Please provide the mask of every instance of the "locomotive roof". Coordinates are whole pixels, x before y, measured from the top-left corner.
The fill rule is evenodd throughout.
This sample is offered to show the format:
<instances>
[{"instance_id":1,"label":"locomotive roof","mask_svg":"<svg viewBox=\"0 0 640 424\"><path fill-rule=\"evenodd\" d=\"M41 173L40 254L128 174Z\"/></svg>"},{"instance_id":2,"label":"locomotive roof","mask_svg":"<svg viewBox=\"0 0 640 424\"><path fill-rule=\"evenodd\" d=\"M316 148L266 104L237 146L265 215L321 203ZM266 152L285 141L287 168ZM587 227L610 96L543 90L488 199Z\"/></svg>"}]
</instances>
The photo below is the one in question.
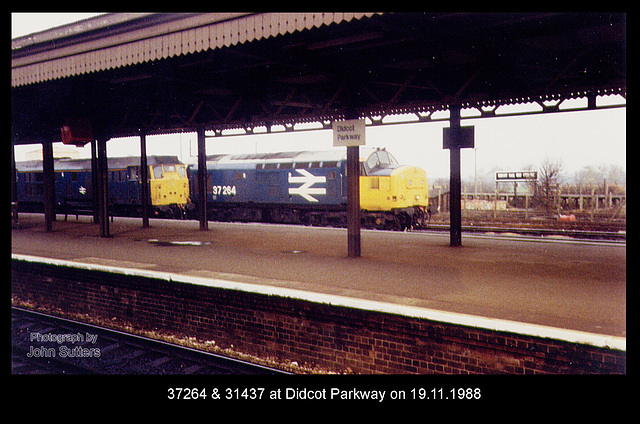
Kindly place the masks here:
<instances>
[{"instance_id":1,"label":"locomotive roof","mask_svg":"<svg viewBox=\"0 0 640 424\"><path fill-rule=\"evenodd\" d=\"M54 171L81 170L91 170L91 159L75 159L63 158L61 159L54 159ZM108 169L123 169L132 166L140 166L140 158L135 156L119 157L108 158ZM147 164L150 166L170 164L183 164L176 156L154 156L147 156ZM16 162L17 170L22 172L37 171L43 171L42 160L33 160L29 161Z\"/></svg>"},{"instance_id":2,"label":"locomotive roof","mask_svg":"<svg viewBox=\"0 0 640 424\"><path fill-rule=\"evenodd\" d=\"M216 162L220 164L249 163L277 163L298 162L321 161L335 161L346 160L346 153L343 151L335 150L333 151L307 151L285 152L266 153L244 154L238 154L216 155L207 157L207 162Z\"/></svg>"},{"instance_id":3,"label":"locomotive roof","mask_svg":"<svg viewBox=\"0 0 640 424\"><path fill-rule=\"evenodd\" d=\"M298 151L284 152L264 153L242 154L224 154L207 156L207 162L216 162L220 164L260 163L274 163L307 162L340 161L346 161L346 149L340 148L341 149L318 151ZM365 161L371 154L379 149L374 148L360 147L360 161Z\"/></svg>"}]
</instances>

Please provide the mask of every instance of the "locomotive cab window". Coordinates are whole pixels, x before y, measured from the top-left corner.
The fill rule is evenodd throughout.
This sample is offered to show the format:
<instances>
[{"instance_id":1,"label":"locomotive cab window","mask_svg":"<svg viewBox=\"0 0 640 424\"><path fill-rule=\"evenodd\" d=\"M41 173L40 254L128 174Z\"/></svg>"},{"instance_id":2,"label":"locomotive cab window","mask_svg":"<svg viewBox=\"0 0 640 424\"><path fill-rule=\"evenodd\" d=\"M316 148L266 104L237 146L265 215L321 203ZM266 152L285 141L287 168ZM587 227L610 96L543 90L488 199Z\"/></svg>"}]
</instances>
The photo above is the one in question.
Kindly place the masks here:
<instances>
[{"instance_id":1,"label":"locomotive cab window","mask_svg":"<svg viewBox=\"0 0 640 424\"><path fill-rule=\"evenodd\" d=\"M367 165L369 169L373 169L377 166L378 166L380 162L379 161L378 156L376 153L372 153L367 160Z\"/></svg>"},{"instance_id":2,"label":"locomotive cab window","mask_svg":"<svg viewBox=\"0 0 640 424\"><path fill-rule=\"evenodd\" d=\"M385 165L390 165L397 164L397 161L388 152L384 151L378 151L377 153L379 160L380 164Z\"/></svg>"},{"instance_id":3,"label":"locomotive cab window","mask_svg":"<svg viewBox=\"0 0 640 424\"><path fill-rule=\"evenodd\" d=\"M152 167L153 173L153 175L155 179L159 179L162 178L163 171L161 165L157 165Z\"/></svg>"},{"instance_id":4,"label":"locomotive cab window","mask_svg":"<svg viewBox=\"0 0 640 424\"><path fill-rule=\"evenodd\" d=\"M398 161L394 157L384 150L378 150L369 156L364 164L365 171L369 172L377 168L384 168L393 167L393 165L397 165Z\"/></svg>"}]
</instances>

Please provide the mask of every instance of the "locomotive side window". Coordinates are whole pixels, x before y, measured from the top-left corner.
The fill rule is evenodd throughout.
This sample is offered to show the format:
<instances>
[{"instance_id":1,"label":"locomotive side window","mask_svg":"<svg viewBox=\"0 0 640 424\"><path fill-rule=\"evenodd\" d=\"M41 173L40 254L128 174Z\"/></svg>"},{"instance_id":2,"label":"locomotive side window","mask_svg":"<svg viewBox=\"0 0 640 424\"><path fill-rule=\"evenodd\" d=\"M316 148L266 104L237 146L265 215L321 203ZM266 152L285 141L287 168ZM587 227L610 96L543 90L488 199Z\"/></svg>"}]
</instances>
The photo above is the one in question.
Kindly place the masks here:
<instances>
[{"instance_id":1,"label":"locomotive side window","mask_svg":"<svg viewBox=\"0 0 640 424\"><path fill-rule=\"evenodd\" d=\"M34 172L32 173L27 173L26 176L26 181L29 182L42 182L44 181L43 174L42 172Z\"/></svg>"},{"instance_id":2,"label":"locomotive side window","mask_svg":"<svg viewBox=\"0 0 640 424\"><path fill-rule=\"evenodd\" d=\"M163 174L162 166L160 165L155 165L157 166L153 166L153 174L155 179L159 179L162 178L162 172Z\"/></svg>"},{"instance_id":3,"label":"locomotive side window","mask_svg":"<svg viewBox=\"0 0 640 424\"><path fill-rule=\"evenodd\" d=\"M116 182L122 182L127 180L127 171L125 170L112 170L114 171L109 171L110 176L110 180Z\"/></svg>"},{"instance_id":4,"label":"locomotive side window","mask_svg":"<svg viewBox=\"0 0 640 424\"><path fill-rule=\"evenodd\" d=\"M209 194L212 194L213 192L213 177L211 174L207 174L206 192Z\"/></svg>"},{"instance_id":5,"label":"locomotive side window","mask_svg":"<svg viewBox=\"0 0 640 424\"><path fill-rule=\"evenodd\" d=\"M184 165L180 165L176 166L176 167L178 174L179 172L180 177L186 177L186 170Z\"/></svg>"},{"instance_id":6,"label":"locomotive side window","mask_svg":"<svg viewBox=\"0 0 640 424\"><path fill-rule=\"evenodd\" d=\"M43 182L44 181L42 172L29 172L25 174L25 191L27 196L40 196L44 193Z\"/></svg>"},{"instance_id":7,"label":"locomotive side window","mask_svg":"<svg viewBox=\"0 0 640 424\"><path fill-rule=\"evenodd\" d=\"M139 167L129 167L128 170L129 178L130 182L132 180L138 180L139 178Z\"/></svg>"},{"instance_id":8,"label":"locomotive side window","mask_svg":"<svg viewBox=\"0 0 640 424\"><path fill-rule=\"evenodd\" d=\"M360 164L360 176L367 176L368 174L365 164L362 161Z\"/></svg>"}]
</instances>

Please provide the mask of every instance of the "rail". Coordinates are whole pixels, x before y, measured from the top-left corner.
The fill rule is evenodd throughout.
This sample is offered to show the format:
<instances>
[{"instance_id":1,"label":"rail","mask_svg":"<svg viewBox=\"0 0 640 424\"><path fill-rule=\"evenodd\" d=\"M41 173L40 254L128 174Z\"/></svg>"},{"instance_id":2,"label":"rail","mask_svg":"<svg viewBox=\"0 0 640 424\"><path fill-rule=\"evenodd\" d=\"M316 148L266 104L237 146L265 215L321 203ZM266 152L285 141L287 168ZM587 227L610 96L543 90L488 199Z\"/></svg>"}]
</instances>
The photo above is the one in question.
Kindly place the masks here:
<instances>
[{"instance_id":1,"label":"rail","mask_svg":"<svg viewBox=\"0 0 640 424\"><path fill-rule=\"evenodd\" d=\"M471 225L462 226L462 232L475 233L513 233L522 235L537 236L564 236L574 238L596 239L617 240L626 240L626 231L621 230L615 231L581 230L577 229L549 228L533 228L506 226L493 226ZM449 224L438 224L430 223L421 230L449 231Z\"/></svg>"}]
</instances>

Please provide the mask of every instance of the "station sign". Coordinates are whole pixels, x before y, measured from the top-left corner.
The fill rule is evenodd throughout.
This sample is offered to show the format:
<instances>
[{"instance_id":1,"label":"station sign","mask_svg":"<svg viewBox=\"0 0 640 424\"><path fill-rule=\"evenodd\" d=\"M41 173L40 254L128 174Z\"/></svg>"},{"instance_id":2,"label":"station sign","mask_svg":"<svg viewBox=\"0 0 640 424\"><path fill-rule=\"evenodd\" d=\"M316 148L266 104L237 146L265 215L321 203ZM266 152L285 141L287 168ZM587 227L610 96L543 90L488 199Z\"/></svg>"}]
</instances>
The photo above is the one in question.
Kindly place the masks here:
<instances>
[{"instance_id":1,"label":"station sign","mask_svg":"<svg viewBox=\"0 0 640 424\"><path fill-rule=\"evenodd\" d=\"M365 119L356 119L352 120L335 121L332 123L333 135L333 147L345 146L349 147L365 145L365 138L366 126Z\"/></svg>"},{"instance_id":2,"label":"station sign","mask_svg":"<svg viewBox=\"0 0 640 424\"><path fill-rule=\"evenodd\" d=\"M521 181L525 180L532 181L537 180L537 171L504 171L500 172L496 172L496 178L495 176L496 181Z\"/></svg>"}]
</instances>

